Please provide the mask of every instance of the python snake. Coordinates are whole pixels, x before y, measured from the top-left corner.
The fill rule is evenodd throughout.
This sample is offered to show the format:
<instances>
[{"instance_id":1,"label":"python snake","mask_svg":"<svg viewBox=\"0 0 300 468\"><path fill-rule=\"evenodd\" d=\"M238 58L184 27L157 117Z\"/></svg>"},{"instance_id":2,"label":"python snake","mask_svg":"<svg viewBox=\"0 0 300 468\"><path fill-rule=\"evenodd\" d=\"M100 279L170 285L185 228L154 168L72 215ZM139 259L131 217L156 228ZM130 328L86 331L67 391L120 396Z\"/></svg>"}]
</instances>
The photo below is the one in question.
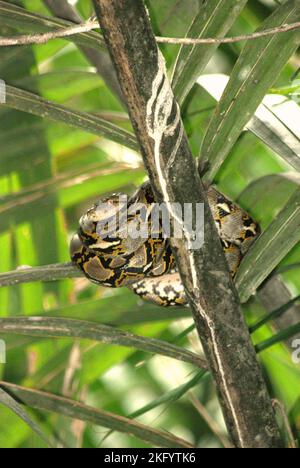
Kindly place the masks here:
<instances>
[{"instance_id":1,"label":"python snake","mask_svg":"<svg viewBox=\"0 0 300 468\"><path fill-rule=\"evenodd\" d=\"M149 238L132 236L129 233L137 230L142 223L150 223L151 213L155 204L155 199L149 182L145 182L123 207L119 202L121 194L115 194L99 201L81 217L78 232L73 236L70 246L70 254L73 261L89 280L97 284L108 287L117 287L126 286L142 298L163 306L186 305L186 295L175 262L171 249L169 239L164 235L160 222ZM247 213L211 186L207 190L208 200L230 270L234 278L241 260L259 233L259 226ZM105 232L99 232L99 226L109 226L109 221L116 218L116 212L118 221L111 232L106 228ZM145 210L136 210L140 206L145 206Z\"/></svg>"}]
</instances>

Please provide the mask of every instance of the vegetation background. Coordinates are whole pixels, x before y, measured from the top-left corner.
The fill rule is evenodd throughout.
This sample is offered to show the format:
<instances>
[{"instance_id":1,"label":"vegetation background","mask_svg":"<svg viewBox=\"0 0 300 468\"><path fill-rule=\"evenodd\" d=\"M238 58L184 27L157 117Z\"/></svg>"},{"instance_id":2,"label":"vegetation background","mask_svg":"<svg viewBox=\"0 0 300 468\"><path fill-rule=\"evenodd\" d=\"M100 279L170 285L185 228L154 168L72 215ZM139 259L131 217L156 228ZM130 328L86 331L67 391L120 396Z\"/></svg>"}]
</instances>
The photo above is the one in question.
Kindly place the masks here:
<instances>
[{"instance_id":1,"label":"vegetation background","mask_svg":"<svg viewBox=\"0 0 300 468\"><path fill-rule=\"evenodd\" d=\"M114 290L99 288L80 277L49 283L37 282L0 289L0 318L16 318L13 332L5 333L0 321L0 331L7 346L7 363L0 365L1 380L33 390L26 411L8 397L4 386L0 385L0 447L44 447L48 444L71 447L130 447L168 446L163 431L173 434L198 447L221 447L229 444L213 383L209 374L199 370L176 348L173 358L160 355L168 353L168 342L200 354L198 339L193 331L189 310L180 308L163 309L143 302L126 289ZM58 38L43 45L0 48L0 77L8 84L6 105L0 107L0 272L4 273L23 265L37 266L69 261L68 243L81 215L96 199L112 192L131 193L146 177L140 155L134 150L136 146L128 116L110 79L105 82L80 47L90 47L98 41L96 31L63 40ZM299 53L287 49L287 41L282 34L280 40L263 49L262 61L254 64L253 73L264 77L247 90L246 103L237 108L238 114L224 112L224 128L232 128L251 116L262 95L267 94L266 115L259 115L249 128L240 135L228 134L228 138L239 137L235 144L224 145L222 167L214 175L214 181L220 190L250 211L261 224L266 236L237 278L245 314L253 335L272 397L283 404L295 437L300 440L300 365L292 361L293 343L299 332L300 262L299 174L300 164L300 81L296 72L300 66ZM241 69L234 68L246 42L181 49L178 45L161 45L182 111L183 120L195 158L207 146L217 120L215 98L222 93L227 76L231 75L231 92L236 92L246 78L243 74L260 52L260 41L253 41ZM232 1L210 0L210 6L201 0L147 0L147 4L156 35L172 37L194 37L249 34L267 20L265 27L272 26L271 14L285 2L258 0L238 2L240 9L232 9ZM55 20L42 0L0 1L0 36L54 30L66 24ZM45 318L48 330L36 336L26 336L21 317L37 316L95 322L126 330L142 337L138 345L125 346L120 334L112 344L104 343L103 332L97 341L92 333L76 334L70 322L59 322L69 330L59 338L59 324ZM71 419L64 415L68 410L67 400L49 402L39 391L81 401L91 407L89 411L75 406ZM91 1L79 0L72 3L83 18L88 19L93 13ZM150 338L160 339L161 354L145 353ZM135 428L114 415L132 416L136 411L135 418L145 426ZM212 21L203 26L203 11L213 10ZM288 445L287 428L281 415L279 419ZM157 429L156 438L147 432L148 426ZM248 293L262 284L255 296ZM244 273L249 263L253 275ZM99 414L96 409L110 412Z\"/></svg>"}]
</instances>

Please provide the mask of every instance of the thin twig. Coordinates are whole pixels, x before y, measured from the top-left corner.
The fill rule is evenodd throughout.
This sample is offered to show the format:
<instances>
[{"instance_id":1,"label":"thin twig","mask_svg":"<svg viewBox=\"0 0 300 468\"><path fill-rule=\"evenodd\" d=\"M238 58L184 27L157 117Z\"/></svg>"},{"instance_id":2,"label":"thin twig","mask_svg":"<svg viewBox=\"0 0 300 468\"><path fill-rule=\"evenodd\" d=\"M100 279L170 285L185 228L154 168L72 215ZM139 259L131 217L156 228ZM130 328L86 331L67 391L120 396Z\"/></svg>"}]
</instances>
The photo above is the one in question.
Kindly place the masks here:
<instances>
[{"instance_id":1,"label":"thin twig","mask_svg":"<svg viewBox=\"0 0 300 468\"><path fill-rule=\"evenodd\" d=\"M297 23L286 24L259 32L231 37L221 38L181 38L156 36L156 41L159 43L163 43L186 46L206 44L225 44L257 39L274 34L290 32L300 28L300 22L295 22ZM65 29L43 33L5 37L0 38L0 47L15 46L38 44L44 44L54 39L68 37L81 33L86 33L99 28L99 24L94 20L88 20L82 24L75 25Z\"/></svg>"},{"instance_id":2,"label":"thin twig","mask_svg":"<svg viewBox=\"0 0 300 468\"><path fill-rule=\"evenodd\" d=\"M64 29L42 33L22 35L10 37L4 37L0 38L0 46L4 47L7 46L14 46L38 44L44 44L54 39L68 37L81 33L86 33L91 31L91 30L99 28L99 25L93 20L89 20L82 24L72 26Z\"/></svg>"},{"instance_id":3,"label":"thin twig","mask_svg":"<svg viewBox=\"0 0 300 468\"><path fill-rule=\"evenodd\" d=\"M190 46L190 45L213 44L223 44L234 43L247 40L253 40L261 38L267 36L279 33L283 33L293 31L300 28L300 22L295 22L297 23L286 24L276 27L262 31L257 32L250 34L241 35L232 37L222 38L182 38L160 37L156 38L157 42L178 45Z\"/></svg>"}]
</instances>

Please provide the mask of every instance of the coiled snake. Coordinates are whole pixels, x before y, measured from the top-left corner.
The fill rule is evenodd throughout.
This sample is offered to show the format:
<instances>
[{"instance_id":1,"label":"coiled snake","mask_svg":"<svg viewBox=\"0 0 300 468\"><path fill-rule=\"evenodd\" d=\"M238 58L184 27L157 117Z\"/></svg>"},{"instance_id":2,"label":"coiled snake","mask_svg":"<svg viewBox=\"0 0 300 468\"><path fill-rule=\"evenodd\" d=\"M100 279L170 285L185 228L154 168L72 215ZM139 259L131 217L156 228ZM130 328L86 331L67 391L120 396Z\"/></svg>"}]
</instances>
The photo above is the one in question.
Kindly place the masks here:
<instances>
[{"instance_id":1,"label":"coiled snake","mask_svg":"<svg viewBox=\"0 0 300 468\"><path fill-rule=\"evenodd\" d=\"M116 287L127 286L142 298L163 306L186 305L186 297L170 246L169 239L164 236L160 222L154 234L151 230L151 237L142 237L130 236L130 232L137 230L141 223L150 223L151 213L155 204L154 196L149 182L145 182L123 207L120 203L120 194L113 195L98 202L81 217L78 231L72 238L70 248L71 259L82 271L88 279L95 283L109 287ZM209 204L216 224L224 252L228 262L232 276L236 274L240 262L259 232L259 226L246 212L225 197L213 187L209 187L207 191ZM105 235L99 230L99 226L109 226L108 220L116 219L116 212L118 221L114 227L114 231L105 230ZM146 210L137 211L136 206L145 206Z\"/></svg>"}]
</instances>

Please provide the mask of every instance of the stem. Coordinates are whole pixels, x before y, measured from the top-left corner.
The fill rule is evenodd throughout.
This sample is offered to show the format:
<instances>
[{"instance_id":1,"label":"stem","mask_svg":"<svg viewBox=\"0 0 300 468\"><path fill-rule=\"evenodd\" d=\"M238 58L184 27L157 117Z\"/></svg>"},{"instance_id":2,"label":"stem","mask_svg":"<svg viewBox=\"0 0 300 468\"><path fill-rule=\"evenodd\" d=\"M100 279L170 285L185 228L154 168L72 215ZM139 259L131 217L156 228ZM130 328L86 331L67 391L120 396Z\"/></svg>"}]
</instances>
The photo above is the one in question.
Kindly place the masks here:
<instances>
[{"instance_id":1,"label":"stem","mask_svg":"<svg viewBox=\"0 0 300 468\"><path fill-rule=\"evenodd\" d=\"M249 332L241 312L237 293L231 279L203 186L196 169L196 165L191 153L180 116L166 73L164 61L159 51L144 4L142 0L93 0L104 37L116 68L145 163L157 200L165 202L172 219L177 221L172 202L181 204L205 202L205 235L204 248L196 250L191 249L192 235L182 223L183 239L171 239L172 246L202 344L216 382L224 415L230 435L236 447L256 447L273 448L283 446L269 395L250 338Z\"/></svg>"},{"instance_id":2,"label":"stem","mask_svg":"<svg viewBox=\"0 0 300 468\"><path fill-rule=\"evenodd\" d=\"M81 33L89 32L97 28L94 21L89 20L82 24L71 26L67 28L43 33L27 34L8 37L0 37L0 46L3 47L18 46L36 44L45 44L51 40L59 38L64 38L72 36Z\"/></svg>"},{"instance_id":3,"label":"stem","mask_svg":"<svg viewBox=\"0 0 300 468\"><path fill-rule=\"evenodd\" d=\"M37 267L26 267L17 269L17 270L6 273L0 273L0 287L5 287L10 286L17 285L21 283L26 283L34 281L56 281L61 279L65 279L78 277L82 277L81 271L71 263L64 263L60 264L55 264Z\"/></svg>"}]
</instances>

